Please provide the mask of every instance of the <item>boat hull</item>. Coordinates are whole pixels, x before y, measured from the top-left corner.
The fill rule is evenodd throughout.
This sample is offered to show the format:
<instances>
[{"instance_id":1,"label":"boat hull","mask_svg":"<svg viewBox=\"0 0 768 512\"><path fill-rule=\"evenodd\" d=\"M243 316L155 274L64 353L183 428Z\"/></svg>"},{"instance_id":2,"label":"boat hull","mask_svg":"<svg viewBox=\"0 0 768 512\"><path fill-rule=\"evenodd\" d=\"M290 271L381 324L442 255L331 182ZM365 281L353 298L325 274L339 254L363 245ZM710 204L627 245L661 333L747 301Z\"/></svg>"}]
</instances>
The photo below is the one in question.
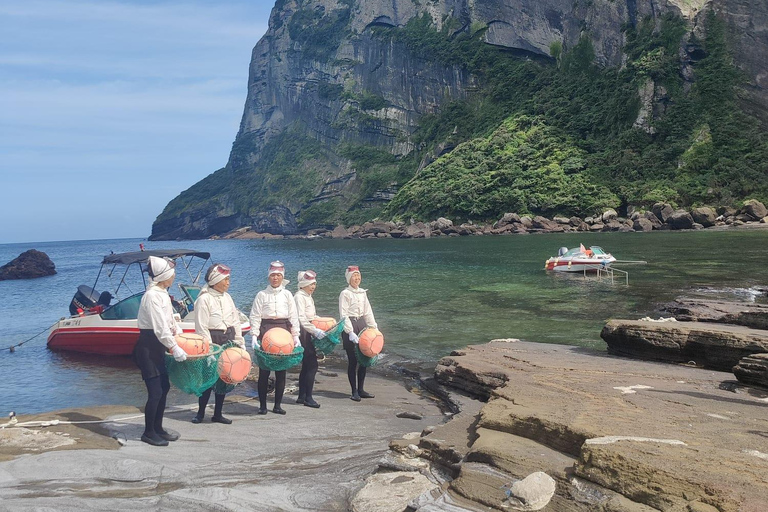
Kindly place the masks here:
<instances>
[{"instance_id":1,"label":"boat hull","mask_svg":"<svg viewBox=\"0 0 768 512\"><path fill-rule=\"evenodd\" d=\"M599 270L603 270L610 266L611 262L604 260L562 260L558 261L552 260L547 260L545 269L549 271L562 272L596 272Z\"/></svg>"},{"instance_id":2,"label":"boat hull","mask_svg":"<svg viewBox=\"0 0 768 512\"><path fill-rule=\"evenodd\" d=\"M105 321L98 315L87 315L62 319L53 326L49 334L47 344L50 349L99 355L116 356L124 356L131 355L139 337L140 331L136 320ZM195 333L194 323L190 322L180 322L184 333ZM250 331L250 325L246 324L242 326L244 335Z\"/></svg>"}]
</instances>

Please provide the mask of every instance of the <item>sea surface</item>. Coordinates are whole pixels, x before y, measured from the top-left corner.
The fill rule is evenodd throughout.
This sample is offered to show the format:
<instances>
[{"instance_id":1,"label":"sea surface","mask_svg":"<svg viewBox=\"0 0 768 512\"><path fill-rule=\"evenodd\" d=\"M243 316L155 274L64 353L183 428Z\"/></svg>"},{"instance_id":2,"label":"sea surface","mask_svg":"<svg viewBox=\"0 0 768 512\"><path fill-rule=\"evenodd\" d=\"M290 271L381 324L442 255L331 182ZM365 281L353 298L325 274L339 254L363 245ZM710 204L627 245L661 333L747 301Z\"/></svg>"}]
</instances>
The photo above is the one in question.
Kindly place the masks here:
<instances>
[{"instance_id":1,"label":"sea surface","mask_svg":"<svg viewBox=\"0 0 768 512\"><path fill-rule=\"evenodd\" d=\"M56 266L57 275L37 279L0 282L0 373L2 380L0 419L10 411L22 414L93 405L143 405L146 394L139 372L128 357L101 357L49 351L45 345L49 328L56 320L68 314L68 306L79 284L93 285L105 254L138 250L141 242L149 249L186 248L211 252L213 260L233 267L231 293L238 307L247 314L256 293L265 287L268 264L277 258L286 264L289 289L295 292L297 271L311 268L319 274L315 301L319 315L338 317L338 293L345 287L344 270L350 264L359 265L378 324L385 337L385 360L429 371L441 357L458 348L499 338L517 338L536 342L575 345L598 351L606 350L599 332L608 318L640 318L649 315L658 317L658 306L681 295L749 301L768 302L754 287L768 285L765 263L768 230L733 230L720 231L527 235L523 236L447 237L416 240L214 240L175 242L148 242L142 239L99 240L0 245L0 266L31 248L46 252ZM562 246L570 248L580 244L601 246L620 260L644 261L648 264L616 265L629 272L629 282L545 273L544 261ZM170 403L193 403L196 398L172 389ZM7 347L27 341L12 353Z\"/></svg>"}]
</instances>

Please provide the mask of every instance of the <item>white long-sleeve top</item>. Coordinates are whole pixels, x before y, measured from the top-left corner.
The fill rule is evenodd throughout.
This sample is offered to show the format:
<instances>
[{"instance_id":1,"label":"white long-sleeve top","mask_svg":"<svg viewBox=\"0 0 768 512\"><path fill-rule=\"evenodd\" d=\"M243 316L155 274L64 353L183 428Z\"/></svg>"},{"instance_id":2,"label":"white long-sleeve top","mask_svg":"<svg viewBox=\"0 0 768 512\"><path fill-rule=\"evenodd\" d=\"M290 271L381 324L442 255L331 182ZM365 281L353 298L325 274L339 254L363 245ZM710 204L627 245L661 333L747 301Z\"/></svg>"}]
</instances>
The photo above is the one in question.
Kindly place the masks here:
<instances>
[{"instance_id":1,"label":"white long-sleeve top","mask_svg":"<svg viewBox=\"0 0 768 512\"><path fill-rule=\"evenodd\" d=\"M364 317L366 325L369 327L377 328L377 324L374 317L367 295L366 290L359 287L355 288L349 286L340 292L339 301L339 309L341 317L345 318L344 332L349 333L354 331L349 317Z\"/></svg>"},{"instance_id":2,"label":"white long-sleeve top","mask_svg":"<svg viewBox=\"0 0 768 512\"><path fill-rule=\"evenodd\" d=\"M299 336L299 323L296 305L292 294L282 284L280 287L274 288L270 286L258 292L253 302L249 318L251 326L251 331L255 337L259 336L262 319L288 319L291 324L291 334L294 336Z\"/></svg>"},{"instance_id":3,"label":"white long-sleeve top","mask_svg":"<svg viewBox=\"0 0 768 512\"><path fill-rule=\"evenodd\" d=\"M301 326L307 331L311 333L318 329L310 322L317 318L316 310L313 297L307 293L301 288L294 296L297 309L298 320Z\"/></svg>"},{"instance_id":4,"label":"white long-sleeve top","mask_svg":"<svg viewBox=\"0 0 768 512\"><path fill-rule=\"evenodd\" d=\"M153 282L150 285L142 297L140 304L137 321L139 329L151 329L160 341L166 348L170 349L176 344L175 335L182 333L182 330L174 318L170 297L166 289Z\"/></svg>"},{"instance_id":5,"label":"white long-sleeve top","mask_svg":"<svg viewBox=\"0 0 768 512\"><path fill-rule=\"evenodd\" d=\"M234 342L244 347L244 340L242 333L240 315L230 295L226 292L222 293L204 285L195 303L195 332L211 342L210 330L225 330L229 327L233 327L235 332Z\"/></svg>"}]
</instances>

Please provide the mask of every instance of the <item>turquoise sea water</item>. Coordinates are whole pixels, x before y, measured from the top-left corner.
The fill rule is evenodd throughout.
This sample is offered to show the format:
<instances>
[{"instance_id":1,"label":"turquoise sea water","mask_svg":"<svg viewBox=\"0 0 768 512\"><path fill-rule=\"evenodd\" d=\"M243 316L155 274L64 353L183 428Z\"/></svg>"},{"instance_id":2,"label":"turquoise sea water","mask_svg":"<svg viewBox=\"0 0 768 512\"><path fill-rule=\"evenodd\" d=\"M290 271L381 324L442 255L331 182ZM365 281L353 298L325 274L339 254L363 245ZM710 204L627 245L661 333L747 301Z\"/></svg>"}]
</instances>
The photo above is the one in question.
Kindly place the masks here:
<instances>
[{"instance_id":1,"label":"turquoise sea water","mask_svg":"<svg viewBox=\"0 0 768 512\"><path fill-rule=\"evenodd\" d=\"M733 230L725 231L530 235L524 236L439 238L423 240L237 240L166 242L162 243L131 239L0 245L0 265L31 248L46 252L58 268L55 276L23 281L0 281L0 319L0 373L3 384L0 400L0 417L13 409L20 414L72 407L111 404L142 405L144 394L143 382L129 358L109 358L52 352L46 349L47 332L11 353L5 348L34 336L68 313L68 305L78 285L92 285L104 254L136 250L142 241L148 249L183 247L211 252L215 261L224 262L234 268L230 292L239 308L248 314L255 292L265 287L268 262L278 258L286 264L290 290L295 291L297 270L312 268L319 274L315 300L319 315L338 316L337 295L345 285L344 270L348 264L359 264L376 317L385 336L387 357L426 369L454 349L496 338L514 337L531 341L577 345L596 350L605 350L598 333L610 317L637 318L654 313L657 306L680 295L766 301L750 288L768 284L764 262L768 241L768 230ZM544 261L562 246L571 247L581 244L601 246L620 260L646 260L648 265L620 267L630 271L629 285L543 272ZM174 391L170 401L189 403L194 398Z\"/></svg>"}]
</instances>

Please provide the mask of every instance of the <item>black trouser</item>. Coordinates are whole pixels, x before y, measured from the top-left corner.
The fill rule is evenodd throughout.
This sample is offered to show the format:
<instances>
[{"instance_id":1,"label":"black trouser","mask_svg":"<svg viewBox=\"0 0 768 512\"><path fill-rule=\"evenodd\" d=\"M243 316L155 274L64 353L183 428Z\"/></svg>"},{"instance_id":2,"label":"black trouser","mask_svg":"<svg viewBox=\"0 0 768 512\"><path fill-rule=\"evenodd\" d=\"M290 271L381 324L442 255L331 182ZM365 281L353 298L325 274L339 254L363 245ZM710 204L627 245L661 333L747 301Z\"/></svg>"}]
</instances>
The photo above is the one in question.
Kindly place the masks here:
<instances>
[{"instance_id":1,"label":"black trouser","mask_svg":"<svg viewBox=\"0 0 768 512\"><path fill-rule=\"evenodd\" d=\"M348 378L353 395L364 390L364 383L367 369L365 366L359 365L354 344L349 338L348 333L342 332L343 346L348 358ZM366 326L363 316L357 318L350 318L355 334L359 334Z\"/></svg>"},{"instance_id":2,"label":"black trouser","mask_svg":"<svg viewBox=\"0 0 768 512\"><path fill-rule=\"evenodd\" d=\"M313 400L312 394L316 375L318 368L318 364L316 351L312 337L307 331L301 328L301 341L304 351L302 362L302 367L299 376L299 397L309 401Z\"/></svg>"},{"instance_id":3,"label":"black trouser","mask_svg":"<svg viewBox=\"0 0 768 512\"><path fill-rule=\"evenodd\" d=\"M258 381L258 391L261 410L266 410L267 406L268 383L271 371L260 367ZM258 337L260 341L269 329L276 327L280 327L285 329L290 332L291 330L291 322L287 319L262 319ZM275 408L280 407L285 388L286 380L286 370L275 372Z\"/></svg>"},{"instance_id":4,"label":"black trouser","mask_svg":"<svg viewBox=\"0 0 768 512\"><path fill-rule=\"evenodd\" d=\"M235 336L235 332L234 327L230 326L225 330L209 330L212 342L217 345L223 345L234 340ZM198 418L202 419L205 415L205 410L214 387L211 387L203 392L203 393L199 398L199 409L197 415ZM225 395L216 393L215 396L215 404L213 417L218 418L222 417L222 411Z\"/></svg>"},{"instance_id":5,"label":"black trouser","mask_svg":"<svg viewBox=\"0 0 768 512\"><path fill-rule=\"evenodd\" d=\"M170 388L170 384L165 365L165 348L151 329L141 329L139 338L133 352L133 358L140 370L147 389L148 396L145 406L145 430L144 434L150 437L165 432L162 425L167 395Z\"/></svg>"},{"instance_id":6,"label":"black trouser","mask_svg":"<svg viewBox=\"0 0 768 512\"><path fill-rule=\"evenodd\" d=\"M167 395L170 389L170 382L167 374L162 374L145 380L145 384L149 395L145 406L145 430L144 434L149 437L165 432L162 426Z\"/></svg>"}]
</instances>

